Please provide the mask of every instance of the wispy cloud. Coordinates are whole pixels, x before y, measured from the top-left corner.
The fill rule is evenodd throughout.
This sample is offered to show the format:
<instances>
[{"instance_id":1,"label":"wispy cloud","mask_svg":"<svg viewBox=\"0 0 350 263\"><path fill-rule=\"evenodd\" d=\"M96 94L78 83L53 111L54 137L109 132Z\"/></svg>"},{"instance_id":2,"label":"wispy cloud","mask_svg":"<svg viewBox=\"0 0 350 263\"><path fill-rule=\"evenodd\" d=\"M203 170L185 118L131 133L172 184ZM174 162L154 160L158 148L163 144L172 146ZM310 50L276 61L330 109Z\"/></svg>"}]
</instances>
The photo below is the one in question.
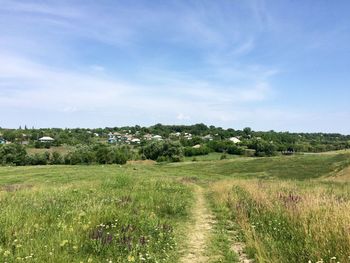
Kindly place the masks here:
<instances>
[{"instance_id":1,"label":"wispy cloud","mask_svg":"<svg viewBox=\"0 0 350 263\"><path fill-rule=\"evenodd\" d=\"M296 81L308 76L299 68L312 61L295 56L300 50L313 49L318 50L320 46L324 48L341 34L345 35L349 28L343 25L341 31L327 30L334 33L322 38L323 30L309 32L308 37L303 38L303 23L285 21L277 5L272 6L263 0L249 1L172 1L162 2L136 1L102 1L0 0L0 110L14 113L13 123L23 118L16 112L40 112L47 111L56 116L75 116L77 123L82 119L91 122L91 127L103 120L115 118L126 123L133 121L140 124L152 122L205 122L229 126L259 123L260 127L282 123L286 120L296 123L307 117L306 110L288 107L295 98L294 89L301 89ZM282 77L299 71L303 75ZM283 102L280 96L282 92L286 93ZM316 39L321 43L308 45ZM64 118L59 122L65 124Z\"/></svg>"}]
</instances>

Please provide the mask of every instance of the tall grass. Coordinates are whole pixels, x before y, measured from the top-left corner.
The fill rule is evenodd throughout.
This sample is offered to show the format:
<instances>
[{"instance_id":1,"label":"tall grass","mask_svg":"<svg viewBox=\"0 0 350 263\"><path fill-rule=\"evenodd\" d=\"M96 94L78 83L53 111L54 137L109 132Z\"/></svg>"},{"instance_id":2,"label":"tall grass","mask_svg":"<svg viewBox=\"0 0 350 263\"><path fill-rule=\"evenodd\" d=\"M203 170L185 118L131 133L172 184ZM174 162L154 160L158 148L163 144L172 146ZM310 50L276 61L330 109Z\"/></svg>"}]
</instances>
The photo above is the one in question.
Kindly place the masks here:
<instances>
[{"instance_id":1,"label":"tall grass","mask_svg":"<svg viewBox=\"0 0 350 263\"><path fill-rule=\"evenodd\" d=\"M97 177L92 181L86 181L82 180L78 183L46 184L20 184L3 186L0 192L0 262L18 262L22 261L41 262L170 262L176 261L177 242L182 239L178 236L180 227L186 220L192 192L185 185L164 179L157 179L114 174L109 175Z\"/></svg>"},{"instance_id":2,"label":"tall grass","mask_svg":"<svg viewBox=\"0 0 350 263\"><path fill-rule=\"evenodd\" d=\"M218 212L226 219L234 221L241 232L241 236L247 245L247 252L259 262L350 262L350 189L344 190L344 188L335 184L289 182L255 181L218 182L211 189L211 199Z\"/></svg>"}]
</instances>

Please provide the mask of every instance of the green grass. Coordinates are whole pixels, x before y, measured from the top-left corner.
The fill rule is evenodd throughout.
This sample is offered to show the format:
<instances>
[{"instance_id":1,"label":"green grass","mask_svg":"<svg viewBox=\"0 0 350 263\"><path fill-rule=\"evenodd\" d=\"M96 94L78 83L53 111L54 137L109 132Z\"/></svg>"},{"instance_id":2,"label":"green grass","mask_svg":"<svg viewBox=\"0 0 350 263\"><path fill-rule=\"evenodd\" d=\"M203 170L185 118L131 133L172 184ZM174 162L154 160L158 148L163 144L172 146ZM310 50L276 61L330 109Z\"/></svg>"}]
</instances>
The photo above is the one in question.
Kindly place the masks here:
<instances>
[{"instance_id":1,"label":"green grass","mask_svg":"<svg viewBox=\"0 0 350 263\"><path fill-rule=\"evenodd\" d=\"M177 163L164 166L170 174L176 173L180 171L192 176L196 176L200 175L202 178L219 179L230 178L249 179L253 178L268 179L281 179L304 180L319 178L328 175L333 172L336 172L344 168L350 164L350 154L330 154L328 155L306 155L282 156L267 158L255 158L245 157L228 160L185 163Z\"/></svg>"},{"instance_id":2,"label":"green grass","mask_svg":"<svg viewBox=\"0 0 350 263\"><path fill-rule=\"evenodd\" d=\"M348 211L350 204L350 187L345 188L338 184L325 184L321 182L301 182L249 180L241 181L237 180L229 182L219 182L211 188L210 199L219 222L229 228L228 222L234 222L235 231L239 241L244 241L247 245L246 252L258 262L312 262L348 262L350 254L350 235L346 230L350 223L350 218Z\"/></svg>"},{"instance_id":3,"label":"green grass","mask_svg":"<svg viewBox=\"0 0 350 263\"><path fill-rule=\"evenodd\" d=\"M247 252L259 262L303 262L307 260L331 259L332 255L341 258L341 251L347 254L350 248L348 234L342 235L344 225L341 220L347 223L350 198L349 183L345 182L339 183L323 179L350 165L349 154L335 154L284 156L269 158L235 158L220 161L218 155L208 155L200 161L164 164L150 164L135 163L126 165L50 166L0 167L0 262L18 262L22 260L39 262L177 262L186 241L184 230L190 219L193 200L192 184L199 184L208 190L208 199L218 222L214 225L208 250L213 255L220 255L220 260L211 262L233 262L237 259L231 248L232 242L244 240L247 244ZM285 208L281 194L292 193L302 196L304 206L299 205L297 217L289 207ZM277 236L269 222L283 224ZM307 225L313 236L309 237L304 233ZM237 203L242 208L237 215ZM257 226L255 232L251 231L253 224ZM324 238L317 236L318 232L322 233ZM339 224L327 224L335 221Z\"/></svg>"},{"instance_id":4,"label":"green grass","mask_svg":"<svg viewBox=\"0 0 350 263\"><path fill-rule=\"evenodd\" d=\"M177 257L176 249L182 224L186 222L191 199L190 189L183 184L164 178L153 178L149 176L131 174L129 167L120 169L116 166L74 167L60 167L20 167L2 168L0 177L3 191L0 192L0 256L1 262L16 262L21 259L31 258L37 262L103 262L107 261L120 262L130 261L141 262L145 259L149 262L171 262L176 261Z\"/></svg>"},{"instance_id":5,"label":"green grass","mask_svg":"<svg viewBox=\"0 0 350 263\"><path fill-rule=\"evenodd\" d=\"M185 157L184 160L187 161L216 161L221 160L222 153L213 152L206 155L195 156L189 157ZM237 155L226 154L226 159L230 159L241 158L239 157L241 156Z\"/></svg>"}]
</instances>

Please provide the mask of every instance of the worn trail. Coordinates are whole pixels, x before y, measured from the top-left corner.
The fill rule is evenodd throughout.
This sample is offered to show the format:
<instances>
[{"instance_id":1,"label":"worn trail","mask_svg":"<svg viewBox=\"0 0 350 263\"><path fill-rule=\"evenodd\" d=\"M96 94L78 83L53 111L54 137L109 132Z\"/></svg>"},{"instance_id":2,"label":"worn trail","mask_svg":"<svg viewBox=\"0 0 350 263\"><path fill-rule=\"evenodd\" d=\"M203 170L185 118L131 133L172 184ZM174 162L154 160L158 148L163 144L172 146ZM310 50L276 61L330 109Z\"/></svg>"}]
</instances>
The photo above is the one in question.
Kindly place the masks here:
<instances>
[{"instance_id":1,"label":"worn trail","mask_svg":"<svg viewBox=\"0 0 350 263\"><path fill-rule=\"evenodd\" d=\"M206 204L206 200L204 195L204 191L202 187L195 185L196 202L194 206L193 215L193 224L189 226L188 233L188 248L187 252L180 260L180 262L185 263L201 263L208 262L209 258L206 254L206 250L212 228L213 222L213 217L208 208Z\"/></svg>"}]
</instances>

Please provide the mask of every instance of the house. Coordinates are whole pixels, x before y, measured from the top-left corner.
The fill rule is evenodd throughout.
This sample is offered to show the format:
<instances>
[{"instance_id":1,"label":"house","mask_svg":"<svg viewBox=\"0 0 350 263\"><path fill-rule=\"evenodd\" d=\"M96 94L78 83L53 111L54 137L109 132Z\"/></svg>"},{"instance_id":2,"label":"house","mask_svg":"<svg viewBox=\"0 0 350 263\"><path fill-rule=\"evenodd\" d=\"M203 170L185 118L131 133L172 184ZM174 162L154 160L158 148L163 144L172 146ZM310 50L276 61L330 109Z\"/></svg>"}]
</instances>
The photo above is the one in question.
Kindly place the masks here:
<instances>
[{"instance_id":1,"label":"house","mask_svg":"<svg viewBox=\"0 0 350 263\"><path fill-rule=\"evenodd\" d=\"M45 136L38 139L38 140L43 143L49 143L54 141L54 139L48 136Z\"/></svg>"},{"instance_id":2,"label":"house","mask_svg":"<svg viewBox=\"0 0 350 263\"><path fill-rule=\"evenodd\" d=\"M191 140L192 138L192 134L190 133L186 133L184 134L184 138L187 138L185 139Z\"/></svg>"},{"instance_id":3,"label":"house","mask_svg":"<svg viewBox=\"0 0 350 263\"><path fill-rule=\"evenodd\" d=\"M150 134L146 134L142 137L146 140L152 140L152 135Z\"/></svg>"},{"instance_id":4,"label":"house","mask_svg":"<svg viewBox=\"0 0 350 263\"><path fill-rule=\"evenodd\" d=\"M204 135L203 139L206 140L212 141L213 139L212 135L209 134L205 136Z\"/></svg>"},{"instance_id":5,"label":"house","mask_svg":"<svg viewBox=\"0 0 350 263\"><path fill-rule=\"evenodd\" d=\"M116 138L114 137L109 137L108 139L108 143L113 144L117 142Z\"/></svg>"},{"instance_id":6,"label":"house","mask_svg":"<svg viewBox=\"0 0 350 263\"><path fill-rule=\"evenodd\" d=\"M242 141L237 137L232 137L228 139L235 144L239 143Z\"/></svg>"},{"instance_id":7,"label":"house","mask_svg":"<svg viewBox=\"0 0 350 263\"><path fill-rule=\"evenodd\" d=\"M131 143L138 144L140 144L141 140L137 138L133 138L131 141Z\"/></svg>"},{"instance_id":8,"label":"house","mask_svg":"<svg viewBox=\"0 0 350 263\"><path fill-rule=\"evenodd\" d=\"M162 136L158 135L154 135L152 138L153 140L157 140L158 141L162 140Z\"/></svg>"},{"instance_id":9,"label":"house","mask_svg":"<svg viewBox=\"0 0 350 263\"><path fill-rule=\"evenodd\" d=\"M111 133L109 133L108 136L108 143L113 144L117 142L117 140L115 136L116 135L114 135Z\"/></svg>"}]
</instances>

